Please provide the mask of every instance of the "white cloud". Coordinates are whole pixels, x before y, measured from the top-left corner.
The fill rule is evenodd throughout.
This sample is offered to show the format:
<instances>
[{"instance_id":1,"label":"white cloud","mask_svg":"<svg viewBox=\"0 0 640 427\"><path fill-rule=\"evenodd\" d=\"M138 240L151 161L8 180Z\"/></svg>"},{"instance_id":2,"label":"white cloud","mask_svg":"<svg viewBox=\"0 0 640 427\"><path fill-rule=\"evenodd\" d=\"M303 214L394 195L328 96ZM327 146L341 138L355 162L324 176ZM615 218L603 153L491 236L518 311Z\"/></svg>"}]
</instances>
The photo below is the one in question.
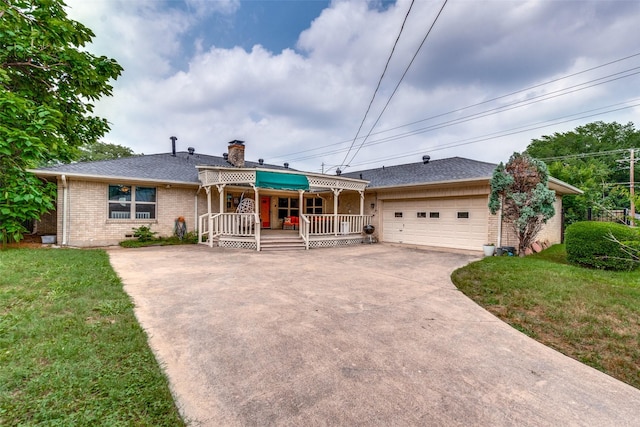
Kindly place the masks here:
<instances>
[{"instance_id":1,"label":"white cloud","mask_svg":"<svg viewBox=\"0 0 640 427\"><path fill-rule=\"evenodd\" d=\"M299 169L319 170L322 162L332 165L341 162L346 153L329 153L350 144L329 145L353 139L410 2L402 0L382 11L362 1L335 1L301 34L296 47L275 54L256 44L250 51L207 46L203 39L189 39L192 28L206 26L207 20L235 13L240 2L189 0L184 8L167 8L157 1L70 1L73 16L94 30L98 36L92 50L114 57L125 67L125 74L116 85L114 98L101 100L97 110L114 124L106 140L131 147L138 152L161 152L169 150L169 136L177 135L179 147L195 146L198 152L221 154L230 139L246 139L249 158L281 163L286 160ZM433 158L460 156L492 161L506 160L513 151L524 149L531 138L576 127L579 121L467 145L458 145L483 136L536 123L640 95L637 76L512 110L447 126L447 121L458 120L527 97L561 88L640 65L639 58L490 103L462 109L490 99L635 53L633 35L640 9L636 2L460 2L449 3L374 133L418 121L413 125L372 136L369 141L413 131L413 136L363 147L353 165L396 156L400 152L417 153L413 156L383 163L415 162L430 149ZM441 5L433 2L416 2L362 135L366 135ZM627 121L633 117L631 109L584 120ZM317 146L324 155L304 160Z\"/></svg>"}]
</instances>

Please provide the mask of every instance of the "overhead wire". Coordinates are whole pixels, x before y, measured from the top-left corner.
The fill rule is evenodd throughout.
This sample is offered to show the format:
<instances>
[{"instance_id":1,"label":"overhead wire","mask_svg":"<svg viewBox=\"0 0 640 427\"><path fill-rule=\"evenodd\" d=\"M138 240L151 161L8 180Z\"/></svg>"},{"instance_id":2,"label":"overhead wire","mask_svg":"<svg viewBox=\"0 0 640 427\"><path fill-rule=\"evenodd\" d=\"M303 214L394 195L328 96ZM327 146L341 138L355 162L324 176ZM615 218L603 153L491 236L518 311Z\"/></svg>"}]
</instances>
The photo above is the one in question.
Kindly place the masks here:
<instances>
[{"instance_id":1,"label":"overhead wire","mask_svg":"<svg viewBox=\"0 0 640 427\"><path fill-rule=\"evenodd\" d=\"M636 57L640 56L640 52L638 52L618 59L554 79L502 95L490 99L435 115L419 120L369 134L372 135L378 135L426 121L445 116L502 99L538 88L599 69L611 65ZM289 153L278 158L279 159L286 159L292 161L308 159L336 153L344 152L345 148L338 150L325 152L312 156L297 158L291 158L292 155L307 153L316 151L331 147L342 145L352 141L349 139L321 146ZM599 80L636 69L636 67L621 72L607 75L598 79L591 80L591 82ZM571 87L577 87L579 85L575 85ZM590 82L580 84L585 84Z\"/></svg>"},{"instance_id":2,"label":"overhead wire","mask_svg":"<svg viewBox=\"0 0 640 427\"><path fill-rule=\"evenodd\" d=\"M552 123L540 122L540 125L533 124L525 127L525 126L501 132L496 132L478 137L470 138L439 145L428 148L429 152L432 152L471 144L500 138L541 129L546 127L553 126L609 113L640 106L640 103L627 106L593 114L584 115L575 118L560 121L554 120L547 121ZM423 148L422 150L411 152L406 152L401 155L396 156L373 159L365 162L357 163L351 166L360 166L370 164L377 163L383 160L395 160L416 155L425 152ZM564 117L576 116L575 114Z\"/></svg>"},{"instance_id":3,"label":"overhead wire","mask_svg":"<svg viewBox=\"0 0 640 427\"><path fill-rule=\"evenodd\" d=\"M429 126L386 137L380 140L370 142L365 146L377 145L381 143L394 141L399 139L417 135L431 131L460 124L512 110L556 98L614 81L640 74L640 67L635 67L630 69L615 73L565 88L508 104L446 121L437 123ZM293 161L308 160L330 154L335 154L346 151L342 148L327 152L290 159ZM618 105L633 101L635 100L628 100L622 103L613 105ZM609 108L607 107L602 107L594 110ZM614 76L618 77L608 79L608 78ZM620 76L620 74L628 73L625 75Z\"/></svg>"},{"instance_id":4,"label":"overhead wire","mask_svg":"<svg viewBox=\"0 0 640 427\"><path fill-rule=\"evenodd\" d=\"M631 149L627 148L619 149L598 152L584 153L574 154L570 155L556 156L543 158L539 158L539 160L547 161L551 160L552 161L568 159L575 158L580 158L602 156L609 155L623 152L627 152Z\"/></svg>"},{"instance_id":5,"label":"overhead wire","mask_svg":"<svg viewBox=\"0 0 640 427\"><path fill-rule=\"evenodd\" d=\"M415 60L442 13L448 1L449 0L444 0L442 5L423 39L399 80L393 91L389 97L385 105L381 111L366 137L365 137L356 151L353 155L348 163L352 162L358 154L364 145L386 110L397 91L399 87Z\"/></svg>"},{"instance_id":6,"label":"overhead wire","mask_svg":"<svg viewBox=\"0 0 640 427\"><path fill-rule=\"evenodd\" d=\"M414 4L415 0L412 0L406 13L399 32L394 43L391 51L388 57L382 73L378 81L377 85L375 89L372 97L366 110L357 132L348 150L343 161L343 165L359 135L378 92L389 65L398 43L401 36L403 32L408 18Z\"/></svg>"}]
</instances>

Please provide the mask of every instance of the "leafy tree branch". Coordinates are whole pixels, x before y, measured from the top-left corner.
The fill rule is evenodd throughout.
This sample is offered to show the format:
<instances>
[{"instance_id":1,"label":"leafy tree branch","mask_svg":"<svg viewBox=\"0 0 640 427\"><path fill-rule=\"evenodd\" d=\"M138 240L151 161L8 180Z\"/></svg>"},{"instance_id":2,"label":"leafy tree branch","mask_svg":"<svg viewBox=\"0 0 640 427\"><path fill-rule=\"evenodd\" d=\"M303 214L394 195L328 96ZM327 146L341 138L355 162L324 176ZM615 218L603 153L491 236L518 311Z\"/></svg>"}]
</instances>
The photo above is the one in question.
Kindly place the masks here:
<instances>
[{"instance_id":1,"label":"leafy tree branch","mask_svg":"<svg viewBox=\"0 0 640 427\"><path fill-rule=\"evenodd\" d=\"M77 156L79 147L99 140L110 129L107 120L93 115L93 101L112 94L111 82L121 74L122 68L115 60L102 56L96 56L82 49L93 39L94 35L90 29L67 17L66 6L62 0L0 0L0 118L0 239L5 242L10 238L18 241L25 230L22 224L53 208L55 187L26 172L30 168L54 162L69 162Z\"/></svg>"}]
</instances>

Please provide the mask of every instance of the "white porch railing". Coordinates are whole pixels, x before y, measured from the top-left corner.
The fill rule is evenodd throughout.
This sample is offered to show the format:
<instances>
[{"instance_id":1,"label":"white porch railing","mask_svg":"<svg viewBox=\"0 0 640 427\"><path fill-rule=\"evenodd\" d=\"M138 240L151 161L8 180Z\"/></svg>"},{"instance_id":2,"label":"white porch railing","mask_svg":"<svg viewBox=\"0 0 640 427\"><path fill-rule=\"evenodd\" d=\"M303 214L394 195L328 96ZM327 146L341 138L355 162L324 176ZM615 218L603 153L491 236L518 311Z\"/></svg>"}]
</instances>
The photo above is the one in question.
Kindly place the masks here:
<instances>
[{"instance_id":1,"label":"white porch railing","mask_svg":"<svg viewBox=\"0 0 640 427\"><path fill-rule=\"evenodd\" d=\"M306 215L302 214L300 215L299 228L299 233L300 237L304 240L305 244L305 249L308 250L309 248L309 241L310 225L310 221L309 219Z\"/></svg>"},{"instance_id":2,"label":"white porch railing","mask_svg":"<svg viewBox=\"0 0 640 427\"><path fill-rule=\"evenodd\" d=\"M255 226L257 224L256 219L256 214L252 213L223 213L221 214L216 214L214 220L214 229L218 235L226 235L247 237L256 235Z\"/></svg>"},{"instance_id":3,"label":"white porch railing","mask_svg":"<svg viewBox=\"0 0 640 427\"><path fill-rule=\"evenodd\" d=\"M207 214L209 213L198 216L198 244L207 244L207 240L203 241L203 237L206 236L208 237L210 226L210 222L206 219L211 215Z\"/></svg>"},{"instance_id":4,"label":"white porch railing","mask_svg":"<svg viewBox=\"0 0 640 427\"><path fill-rule=\"evenodd\" d=\"M197 242L212 245L213 238L225 235L229 236L244 237L254 237L259 244L259 219L257 213L218 213L214 214L204 214L199 217L199 241ZM206 241L202 240L206 237Z\"/></svg>"},{"instance_id":5,"label":"white porch railing","mask_svg":"<svg viewBox=\"0 0 640 427\"><path fill-rule=\"evenodd\" d=\"M199 215L198 228L198 243L213 245L213 239L220 236L252 237L256 242L258 250L260 250L260 221L257 213L216 213L211 215L207 214ZM316 215L307 215L301 214L299 225L299 234L308 250L311 236L332 236L361 234L365 225L371 224L371 215L330 214Z\"/></svg>"},{"instance_id":6,"label":"white porch railing","mask_svg":"<svg viewBox=\"0 0 640 427\"><path fill-rule=\"evenodd\" d=\"M363 232L363 227L371 222L371 215L362 215L340 214L336 215L330 214L324 214L320 215L307 215L310 228L309 235L332 235L359 234Z\"/></svg>"}]
</instances>

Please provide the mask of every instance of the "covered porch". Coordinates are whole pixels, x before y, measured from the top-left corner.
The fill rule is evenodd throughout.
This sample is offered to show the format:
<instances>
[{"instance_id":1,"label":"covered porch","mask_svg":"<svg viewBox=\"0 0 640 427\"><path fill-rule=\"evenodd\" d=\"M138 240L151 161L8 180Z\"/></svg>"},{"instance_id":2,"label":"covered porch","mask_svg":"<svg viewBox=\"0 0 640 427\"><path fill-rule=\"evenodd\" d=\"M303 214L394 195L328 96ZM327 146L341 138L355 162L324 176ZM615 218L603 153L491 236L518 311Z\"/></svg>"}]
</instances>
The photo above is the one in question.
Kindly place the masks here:
<instances>
[{"instance_id":1,"label":"covered porch","mask_svg":"<svg viewBox=\"0 0 640 427\"><path fill-rule=\"evenodd\" d=\"M207 196L207 212L199 217L198 228L198 242L202 244L261 250L271 246L274 240L286 241L290 244L306 249L318 247L340 246L361 243L363 239L363 227L371 223L371 215L364 215L364 191L368 182L363 180L288 170L278 170L255 168L224 168L208 166L198 166L201 185Z\"/></svg>"}]
</instances>

